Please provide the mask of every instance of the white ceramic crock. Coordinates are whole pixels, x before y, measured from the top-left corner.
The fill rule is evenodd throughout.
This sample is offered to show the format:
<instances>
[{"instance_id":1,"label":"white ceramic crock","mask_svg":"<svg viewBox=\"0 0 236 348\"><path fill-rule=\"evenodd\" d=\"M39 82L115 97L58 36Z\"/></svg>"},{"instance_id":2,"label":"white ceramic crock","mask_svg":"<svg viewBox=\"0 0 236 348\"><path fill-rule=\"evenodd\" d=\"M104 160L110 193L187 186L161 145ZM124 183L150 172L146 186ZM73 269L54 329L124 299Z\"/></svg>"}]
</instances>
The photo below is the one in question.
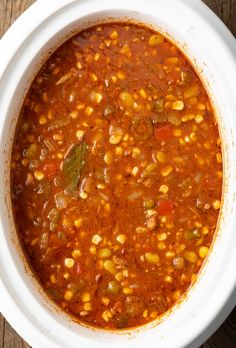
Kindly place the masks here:
<instances>
[{"instance_id":1,"label":"white ceramic crock","mask_svg":"<svg viewBox=\"0 0 236 348\"><path fill-rule=\"evenodd\" d=\"M0 47L0 188L1 195L0 208L0 308L3 314L15 329L35 348L104 348L108 347L143 348L146 344L150 347L169 348L198 347L222 322L236 303L236 274L235 270L236 262L236 108L235 88L236 82L236 50L234 38L216 16L199 0L49 0L39 0L18 19L1 40ZM224 158L224 196L215 243L207 262L197 282L188 295L186 299L160 321L141 328L120 333L91 329L74 323L46 299L24 260L16 235L11 212L9 176L11 146L18 114L25 94L39 67L56 47L76 31L83 29L99 21L130 19L151 25L171 38L195 64L208 89L216 109L223 144Z\"/></svg>"}]
</instances>

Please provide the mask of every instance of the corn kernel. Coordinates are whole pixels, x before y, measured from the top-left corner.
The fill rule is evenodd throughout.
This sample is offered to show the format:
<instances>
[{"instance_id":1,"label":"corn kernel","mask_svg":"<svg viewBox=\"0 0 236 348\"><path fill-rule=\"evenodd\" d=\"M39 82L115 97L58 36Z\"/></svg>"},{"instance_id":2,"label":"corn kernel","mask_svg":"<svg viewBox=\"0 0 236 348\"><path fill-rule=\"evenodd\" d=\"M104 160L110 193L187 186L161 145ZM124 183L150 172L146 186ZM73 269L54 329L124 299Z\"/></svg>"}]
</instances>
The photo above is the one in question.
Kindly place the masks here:
<instances>
[{"instance_id":1,"label":"corn kernel","mask_svg":"<svg viewBox=\"0 0 236 348\"><path fill-rule=\"evenodd\" d=\"M222 157L220 152L216 154L216 159L218 163L222 163Z\"/></svg>"},{"instance_id":2,"label":"corn kernel","mask_svg":"<svg viewBox=\"0 0 236 348\"><path fill-rule=\"evenodd\" d=\"M39 181L43 180L44 178L44 173L40 171L35 171L34 174L35 179Z\"/></svg>"},{"instance_id":3,"label":"corn kernel","mask_svg":"<svg viewBox=\"0 0 236 348\"><path fill-rule=\"evenodd\" d=\"M168 166L163 167L161 171L162 176L166 177L167 176L173 171L173 169L170 165L166 165Z\"/></svg>"},{"instance_id":4,"label":"corn kernel","mask_svg":"<svg viewBox=\"0 0 236 348\"><path fill-rule=\"evenodd\" d=\"M116 40L118 37L118 32L115 30L113 31L109 34L109 38L112 40Z\"/></svg>"},{"instance_id":5,"label":"corn kernel","mask_svg":"<svg viewBox=\"0 0 236 348\"><path fill-rule=\"evenodd\" d=\"M127 238L125 234L122 234L118 235L116 239L120 244L124 244L125 243Z\"/></svg>"},{"instance_id":6,"label":"corn kernel","mask_svg":"<svg viewBox=\"0 0 236 348\"><path fill-rule=\"evenodd\" d=\"M79 249L75 249L72 253L73 258L75 258L75 259L81 256L81 251Z\"/></svg>"},{"instance_id":7,"label":"corn kernel","mask_svg":"<svg viewBox=\"0 0 236 348\"><path fill-rule=\"evenodd\" d=\"M131 173L134 177L135 176L138 174L139 168L137 167L133 167L131 171Z\"/></svg>"},{"instance_id":8,"label":"corn kernel","mask_svg":"<svg viewBox=\"0 0 236 348\"><path fill-rule=\"evenodd\" d=\"M197 114L195 117L195 122L197 123L201 123L204 119L202 115L201 114Z\"/></svg>"},{"instance_id":9,"label":"corn kernel","mask_svg":"<svg viewBox=\"0 0 236 348\"><path fill-rule=\"evenodd\" d=\"M39 118L39 124L42 125L46 124L47 122L47 118L43 115L42 114Z\"/></svg>"},{"instance_id":10,"label":"corn kernel","mask_svg":"<svg viewBox=\"0 0 236 348\"><path fill-rule=\"evenodd\" d=\"M64 299L68 301L69 299L70 301L73 296L73 292L71 290L67 290L64 295Z\"/></svg>"},{"instance_id":11,"label":"corn kernel","mask_svg":"<svg viewBox=\"0 0 236 348\"><path fill-rule=\"evenodd\" d=\"M99 79L97 77L96 74L92 73L90 76L92 81L95 82Z\"/></svg>"},{"instance_id":12,"label":"corn kernel","mask_svg":"<svg viewBox=\"0 0 236 348\"><path fill-rule=\"evenodd\" d=\"M112 314L110 310L107 310L102 313L102 318L107 322L112 318Z\"/></svg>"},{"instance_id":13,"label":"corn kernel","mask_svg":"<svg viewBox=\"0 0 236 348\"><path fill-rule=\"evenodd\" d=\"M149 42L148 40L149 46L153 47L158 45L164 42L164 37L160 34L153 34L155 35L151 35L149 38Z\"/></svg>"},{"instance_id":14,"label":"corn kernel","mask_svg":"<svg viewBox=\"0 0 236 348\"><path fill-rule=\"evenodd\" d=\"M80 198L85 199L83 200L87 199L88 195L87 192L86 192L82 190L81 190L79 194Z\"/></svg>"},{"instance_id":15,"label":"corn kernel","mask_svg":"<svg viewBox=\"0 0 236 348\"><path fill-rule=\"evenodd\" d=\"M122 281L124 277L122 272L118 272L115 276L115 279L120 282Z\"/></svg>"},{"instance_id":16,"label":"corn kernel","mask_svg":"<svg viewBox=\"0 0 236 348\"><path fill-rule=\"evenodd\" d=\"M100 53L96 53L94 56L94 61L98 61L100 58Z\"/></svg>"},{"instance_id":17,"label":"corn kernel","mask_svg":"<svg viewBox=\"0 0 236 348\"><path fill-rule=\"evenodd\" d=\"M145 90L144 89L140 89L139 92L140 96L144 99L147 99L147 94Z\"/></svg>"},{"instance_id":18,"label":"corn kernel","mask_svg":"<svg viewBox=\"0 0 236 348\"><path fill-rule=\"evenodd\" d=\"M145 255L146 262L153 264L158 264L160 259L158 255L158 254L150 252L146 252Z\"/></svg>"},{"instance_id":19,"label":"corn kernel","mask_svg":"<svg viewBox=\"0 0 236 348\"><path fill-rule=\"evenodd\" d=\"M118 134L119 133L115 134L112 134L109 139L109 142L114 145L115 145L121 142L122 138L122 134Z\"/></svg>"},{"instance_id":20,"label":"corn kernel","mask_svg":"<svg viewBox=\"0 0 236 348\"><path fill-rule=\"evenodd\" d=\"M76 135L76 136L80 141L83 137L85 132L82 130L77 130Z\"/></svg>"},{"instance_id":21,"label":"corn kernel","mask_svg":"<svg viewBox=\"0 0 236 348\"><path fill-rule=\"evenodd\" d=\"M126 77L125 73L124 73L120 71L117 72L117 77L121 80L125 80L126 78Z\"/></svg>"},{"instance_id":22,"label":"corn kernel","mask_svg":"<svg viewBox=\"0 0 236 348\"><path fill-rule=\"evenodd\" d=\"M81 63L79 60L76 64L77 69L81 70L83 68Z\"/></svg>"},{"instance_id":23,"label":"corn kernel","mask_svg":"<svg viewBox=\"0 0 236 348\"><path fill-rule=\"evenodd\" d=\"M99 235L97 234L93 236L92 241L93 244L97 245L102 241L102 237Z\"/></svg>"},{"instance_id":24,"label":"corn kernel","mask_svg":"<svg viewBox=\"0 0 236 348\"><path fill-rule=\"evenodd\" d=\"M79 218L74 221L74 226L78 228L81 226L83 219L81 218Z\"/></svg>"},{"instance_id":25,"label":"corn kernel","mask_svg":"<svg viewBox=\"0 0 236 348\"><path fill-rule=\"evenodd\" d=\"M165 276L164 280L166 281L164 282L171 283L173 282L173 278L170 276Z\"/></svg>"},{"instance_id":26,"label":"corn kernel","mask_svg":"<svg viewBox=\"0 0 236 348\"><path fill-rule=\"evenodd\" d=\"M157 245L160 250L162 250L166 249L166 244L163 242L159 242Z\"/></svg>"},{"instance_id":27,"label":"corn kernel","mask_svg":"<svg viewBox=\"0 0 236 348\"><path fill-rule=\"evenodd\" d=\"M105 297L102 297L102 304L106 306L108 306L110 302L109 298Z\"/></svg>"},{"instance_id":28,"label":"corn kernel","mask_svg":"<svg viewBox=\"0 0 236 348\"><path fill-rule=\"evenodd\" d=\"M207 256L209 249L209 248L205 246L201 246L199 249L199 255L201 258L205 258Z\"/></svg>"},{"instance_id":29,"label":"corn kernel","mask_svg":"<svg viewBox=\"0 0 236 348\"><path fill-rule=\"evenodd\" d=\"M124 287L126 288L122 288L124 289L122 290L125 295L132 295L133 293L133 289L132 288Z\"/></svg>"},{"instance_id":30,"label":"corn kernel","mask_svg":"<svg viewBox=\"0 0 236 348\"><path fill-rule=\"evenodd\" d=\"M84 310L87 311L91 311L92 310L92 306L90 302L86 302L88 303L84 303Z\"/></svg>"},{"instance_id":31,"label":"corn kernel","mask_svg":"<svg viewBox=\"0 0 236 348\"><path fill-rule=\"evenodd\" d=\"M185 251L184 254L184 258L191 263L196 263L197 261L197 256L195 252L189 251Z\"/></svg>"},{"instance_id":32,"label":"corn kernel","mask_svg":"<svg viewBox=\"0 0 236 348\"><path fill-rule=\"evenodd\" d=\"M91 297L90 293L86 292L84 292L83 294L82 292L81 298L82 302L87 302L91 301Z\"/></svg>"},{"instance_id":33,"label":"corn kernel","mask_svg":"<svg viewBox=\"0 0 236 348\"><path fill-rule=\"evenodd\" d=\"M181 100L179 100L172 103L172 109L175 110L180 111L184 109L184 102Z\"/></svg>"},{"instance_id":34,"label":"corn kernel","mask_svg":"<svg viewBox=\"0 0 236 348\"><path fill-rule=\"evenodd\" d=\"M56 278L54 274L53 273L50 277L50 280L52 284L55 284L56 282Z\"/></svg>"},{"instance_id":35,"label":"corn kernel","mask_svg":"<svg viewBox=\"0 0 236 348\"><path fill-rule=\"evenodd\" d=\"M70 269L74 267L75 262L73 258L66 258L64 261L65 266Z\"/></svg>"},{"instance_id":36,"label":"corn kernel","mask_svg":"<svg viewBox=\"0 0 236 348\"><path fill-rule=\"evenodd\" d=\"M208 226L204 226L202 229L202 234L205 235L209 233L209 227Z\"/></svg>"},{"instance_id":37,"label":"corn kernel","mask_svg":"<svg viewBox=\"0 0 236 348\"><path fill-rule=\"evenodd\" d=\"M220 209L221 204L220 200L214 200L212 204L214 209L216 210Z\"/></svg>"},{"instance_id":38,"label":"corn kernel","mask_svg":"<svg viewBox=\"0 0 236 348\"><path fill-rule=\"evenodd\" d=\"M94 109L92 107L88 106L85 108L85 112L86 116L90 116L94 111Z\"/></svg>"},{"instance_id":39,"label":"corn kernel","mask_svg":"<svg viewBox=\"0 0 236 348\"><path fill-rule=\"evenodd\" d=\"M167 238L167 234L164 232L157 234L157 239L160 241L166 240Z\"/></svg>"},{"instance_id":40,"label":"corn kernel","mask_svg":"<svg viewBox=\"0 0 236 348\"><path fill-rule=\"evenodd\" d=\"M143 317L146 318L148 317L148 310L146 308L143 312Z\"/></svg>"},{"instance_id":41,"label":"corn kernel","mask_svg":"<svg viewBox=\"0 0 236 348\"><path fill-rule=\"evenodd\" d=\"M173 134L175 137L178 137L182 136L182 130L180 129L174 129Z\"/></svg>"},{"instance_id":42,"label":"corn kernel","mask_svg":"<svg viewBox=\"0 0 236 348\"><path fill-rule=\"evenodd\" d=\"M169 187L166 185L161 185L159 189L159 191L163 193L167 193L169 191Z\"/></svg>"},{"instance_id":43,"label":"corn kernel","mask_svg":"<svg viewBox=\"0 0 236 348\"><path fill-rule=\"evenodd\" d=\"M116 155L121 156L123 153L123 148L119 146L118 145L115 149L115 151Z\"/></svg>"},{"instance_id":44,"label":"corn kernel","mask_svg":"<svg viewBox=\"0 0 236 348\"><path fill-rule=\"evenodd\" d=\"M151 318L154 319L156 318L158 314L157 311L152 311L150 315Z\"/></svg>"},{"instance_id":45,"label":"corn kernel","mask_svg":"<svg viewBox=\"0 0 236 348\"><path fill-rule=\"evenodd\" d=\"M113 153L111 151L107 151L104 156L104 162L108 165L110 165L113 161Z\"/></svg>"},{"instance_id":46,"label":"corn kernel","mask_svg":"<svg viewBox=\"0 0 236 348\"><path fill-rule=\"evenodd\" d=\"M90 252L93 256L96 255L96 250L97 252L96 247L95 245L92 245L89 250L90 250Z\"/></svg>"}]
</instances>

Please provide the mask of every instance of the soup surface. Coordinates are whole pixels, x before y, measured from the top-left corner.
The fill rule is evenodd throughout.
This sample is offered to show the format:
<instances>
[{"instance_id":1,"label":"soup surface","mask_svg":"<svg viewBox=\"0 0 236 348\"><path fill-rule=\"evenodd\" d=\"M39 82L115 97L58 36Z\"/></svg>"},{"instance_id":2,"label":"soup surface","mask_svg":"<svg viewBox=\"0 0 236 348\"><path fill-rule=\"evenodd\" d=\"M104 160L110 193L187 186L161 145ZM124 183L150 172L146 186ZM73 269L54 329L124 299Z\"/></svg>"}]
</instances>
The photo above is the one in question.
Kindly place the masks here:
<instances>
[{"instance_id":1,"label":"soup surface","mask_svg":"<svg viewBox=\"0 0 236 348\"><path fill-rule=\"evenodd\" d=\"M164 313L180 299L194 281L207 255L214 236L220 205L222 185L222 161L219 134L213 110L203 85L184 55L161 35L145 27L129 24L112 23L93 27L76 35L60 47L45 64L34 81L23 105L15 137L12 156L12 199L17 229L26 255L35 273L49 296L76 320L103 328L124 328L133 327L149 322Z\"/></svg>"}]
</instances>

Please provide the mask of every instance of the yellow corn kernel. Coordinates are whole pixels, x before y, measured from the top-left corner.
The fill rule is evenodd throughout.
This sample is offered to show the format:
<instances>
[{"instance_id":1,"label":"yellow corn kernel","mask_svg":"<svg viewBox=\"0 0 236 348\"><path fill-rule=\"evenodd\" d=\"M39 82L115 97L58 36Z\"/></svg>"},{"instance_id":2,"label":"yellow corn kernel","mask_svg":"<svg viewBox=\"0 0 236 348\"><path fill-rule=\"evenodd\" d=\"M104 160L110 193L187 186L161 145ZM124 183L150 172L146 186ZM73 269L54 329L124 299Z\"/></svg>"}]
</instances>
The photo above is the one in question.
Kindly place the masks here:
<instances>
[{"instance_id":1,"label":"yellow corn kernel","mask_svg":"<svg viewBox=\"0 0 236 348\"><path fill-rule=\"evenodd\" d=\"M67 290L64 295L64 299L68 301L72 299L71 298L73 297L73 292L71 290Z\"/></svg>"},{"instance_id":2,"label":"yellow corn kernel","mask_svg":"<svg viewBox=\"0 0 236 348\"><path fill-rule=\"evenodd\" d=\"M97 252L96 247L95 245L92 245L89 250L91 251L89 252L93 255L96 255L96 250Z\"/></svg>"},{"instance_id":3,"label":"yellow corn kernel","mask_svg":"<svg viewBox=\"0 0 236 348\"><path fill-rule=\"evenodd\" d=\"M116 40L118 37L118 32L115 30L113 31L109 34L109 38L112 40Z\"/></svg>"},{"instance_id":4,"label":"yellow corn kernel","mask_svg":"<svg viewBox=\"0 0 236 348\"><path fill-rule=\"evenodd\" d=\"M81 218L79 218L74 221L74 226L78 228L81 226L83 219Z\"/></svg>"},{"instance_id":5,"label":"yellow corn kernel","mask_svg":"<svg viewBox=\"0 0 236 348\"><path fill-rule=\"evenodd\" d=\"M164 167L163 167L161 171L162 176L166 177L167 176L173 171L173 167L169 165L168 165Z\"/></svg>"},{"instance_id":6,"label":"yellow corn kernel","mask_svg":"<svg viewBox=\"0 0 236 348\"><path fill-rule=\"evenodd\" d=\"M125 234L122 234L118 235L116 239L120 244L124 244L125 243L127 238Z\"/></svg>"},{"instance_id":7,"label":"yellow corn kernel","mask_svg":"<svg viewBox=\"0 0 236 348\"><path fill-rule=\"evenodd\" d=\"M133 289L132 288L124 287L126 288L122 288L124 289L122 290L125 295L132 295L133 293Z\"/></svg>"},{"instance_id":8,"label":"yellow corn kernel","mask_svg":"<svg viewBox=\"0 0 236 348\"><path fill-rule=\"evenodd\" d=\"M158 254L150 252L146 252L145 254L145 258L146 262L153 264L158 264L160 259L158 255Z\"/></svg>"},{"instance_id":9,"label":"yellow corn kernel","mask_svg":"<svg viewBox=\"0 0 236 348\"><path fill-rule=\"evenodd\" d=\"M218 163L222 163L222 157L220 152L216 154L216 159Z\"/></svg>"},{"instance_id":10,"label":"yellow corn kernel","mask_svg":"<svg viewBox=\"0 0 236 348\"><path fill-rule=\"evenodd\" d=\"M152 311L150 315L151 318L154 319L156 318L158 314L157 311Z\"/></svg>"},{"instance_id":11,"label":"yellow corn kernel","mask_svg":"<svg viewBox=\"0 0 236 348\"><path fill-rule=\"evenodd\" d=\"M53 273L50 277L50 280L52 284L55 284L56 282L56 278L54 274Z\"/></svg>"},{"instance_id":12,"label":"yellow corn kernel","mask_svg":"<svg viewBox=\"0 0 236 348\"><path fill-rule=\"evenodd\" d=\"M115 279L120 282L124 279L124 277L122 273L123 272L118 272L117 274L116 272Z\"/></svg>"},{"instance_id":13,"label":"yellow corn kernel","mask_svg":"<svg viewBox=\"0 0 236 348\"><path fill-rule=\"evenodd\" d=\"M191 263L196 263L198 258L197 257L196 253L191 251L185 251L184 254L184 258Z\"/></svg>"},{"instance_id":14,"label":"yellow corn kernel","mask_svg":"<svg viewBox=\"0 0 236 348\"><path fill-rule=\"evenodd\" d=\"M199 255L201 258L205 258L207 255L209 251L209 248L205 246L201 246L199 249Z\"/></svg>"},{"instance_id":15,"label":"yellow corn kernel","mask_svg":"<svg viewBox=\"0 0 236 348\"><path fill-rule=\"evenodd\" d=\"M115 83L117 82L117 76L113 76L115 75L111 76L111 78L114 84Z\"/></svg>"},{"instance_id":16,"label":"yellow corn kernel","mask_svg":"<svg viewBox=\"0 0 236 348\"><path fill-rule=\"evenodd\" d=\"M220 200L214 200L212 204L214 209L216 210L220 209L221 204Z\"/></svg>"},{"instance_id":17,"label":"yellow corn kernel","mask_svg":"<svg viewBox=\"0 0 236 348\"><path fill-rule=\"evenodd\" d=\"M40 171L35 171L34 174L35 179L39 181L43 180L44 178L44 173Z\"/></svg>"},{"instance_id":18,"label":"yellow corn kernel","mask_svg":"<svg viewBox=\"0 0 236 348\"><path fill-rule=\"evenodd\" d=\"M115 145L121 142L122 138L122 134L118 134L118 133L116 134L112 134L109 139L110 144Z\"/></svg>"},{"instance_id":19,"label":"yellow corn kernel","mask_svg":"<svg viewBox=\"0 0 236 348\"><path fill-rule=\"evenodd\" d=\"M75 259L81 256L82 255L80 250L79 249L75 249L72 253L73 258L75 258Z\"/></svg>"},{"instance_id":20,"label":"yellow corn kernel","mask_svg":"<svg viewBox=\"0 0 236 348\"><path fill-rule=\"evenodd\" d=\"M181 296L181 292L178 290L176 290L173 294L173 299L177 301L180 297Z\"/></svg>"},{"instance_id":21,"label":"yellow corn kernel","mask_svg":"<svg viewBox=\"0 0 236 348\"><path fill-rule=\"evenodd\" d=\"M158 45L164 42L164 37L160 34L153 34L155 35L151 35L149 38L149 42L148 40L149 46L153 47Z\"/></svg>"},{"instance_id":22,"label":"yellow corn kernel","mask_svg":"<svg viewBox=\"0 0 236 348\"><path fill-rule=\"evenodd\" d=\"M79 60L76 64L77 69L81 70L83 67L80 61Z\"/></svg>"},{"instance_id":23,"label":"yellow corn kernel","mask_svg":"<svg viewBox=\"0 0 236 348\"><path fill-rule=\"evenodd\" d=\"M134 159L139 158L137 157L141 154L141 150L139 148L135 147L134 147L132 151L132 156Z\"/></svg>"},{"instance_id":24,"label":"yellow corn kernel","mask_svg":"<svg viewBox=\"0 0 236 348\"><path fill-rule=\"evenodd\" d=\"M85 112L86 116L90 116L94 111L94 109L92 107L88 106L85 108Z\"/></svg>"},{"instance_id":25,"label":"yellow corn kernel","mask_svg":"<svg viewBox=\"0 0 236 348\"><path fill-rule=\"evenodd\" d=\"M166 244L163 242L159 242L157 245L160 250L162 250L166 249Z\"/></svg>"},{"instance_id":26,"label":"yellow corn kernel","mask_svg":"<svg viewBox=\"0 0 236 348\"><path fill-rule=\"evenodd\" d=\"M85 104L77 104L76 108L78 109L76 110L83 110L85 108Z\"/></svg>"},{"instance_id":27,"label":"yellow corn kernel","mask_svg":"<svg viewBox=\"0 0 236 348\"><path fill-rule=\"evenodd\" d=\"M88 195L87 192L86 192L82 190L81 190L79 194L80 198L85 199L87 199Z\"/></svg>"},{"instance_id":28,"label":"yellow corn kernel","mask_svg":"<svg viewBox=\"0 0 236 348\"><path fill-rule=\"evenodd\" d=\"M40 115L39 120L39 124L42 125L43 125L47 123L47 119L44 115Z\"/></svg>"},{"instance_id":29,"label":"yellow corn kernel","mask_svg":"<svg viewBox=\"0 0 236 348\"><path fill-rule=\"evenodd\" d=\"M157 157L158 162L162 163L166 163L167 159L166 154L164 152L160 151L159 150L156 154L156 159Z\"/></svg>"},{"instance_id":30,"label":"yellow corn kernel","mask_svg":"<svg viewBox=\"0 0 236 348\"><path fill-rule=\"evenodd\" d=\"M197 140L197 136L195 132L192 132L190 135L190 139L194 142L198 141Z\"/></svg>"},{"instance_id":31,"label":"yellow corn kernel","mask_svg":"<svg viewBox=\"0 0 236 348\"><path fill-rule=\"evenodd\" d=\"M104 162L108 165L110 165L113 161L113 155L112 151L107 151L104 156Z\"/></svg>"},{"instance_id":32,"label":"yellow corn kernel","mask_svg":"<svg viewBox=\"0 0 236 348\"><path fill-rule=\"evenodd\" d=\"M92 306L90 302L86 302L88 303L84 303L84 310L87 311L91 311L92 310Z\"/></svg>"},{"instance_id":33,"label":"yellow corn kernel","mask_svg":"<svg viewBox=\"0 0 236 348\"><path fill-rule=\"evenodd\" d=\"M95 82L99 79L97 77L96 74L93 73L92 72L90 76L92 81Z\"/></svg>"},{"instance_id":34,"label":"yellow corn kernel","mask_svg":"<svg viewBox=\"0 0 236 348\"><path fill-rule=\"evenodd\" d=\"M147 94L145 90L144 89L140 89L139 92L140 96L144 99L147 99Z\"/></svg>"},{"instance_id":35,"label":"yellow corn kernel","mask_svg":"<svg viewBox=\"0 0 236 348\"><path fill-rule=\"evenodd\" d=\"M175 110L180 111L184 109L184 102L181 100L179 100L172 103L172 109Z\"/></svg>"},{"instance_id":36,"label":"yellow corn kernel","mask_svg":"<svg viewBox=\"0 0 236 348\"><path fill-rule=\"evenodd\" d=\"M70 277L70 274L66 272L66 273L63 274L63 276L67 281Z\"/></svg>"},{"instance_id":37,"label":"yellow corn kernel","mask_svg":"<svg viewBox=\"0 0 236 348\"><path fill-rule=\"evenodd\" d=\"M202 230L202 234L205 235L209 233L209 227L207 226L203 226Z\"/></svg>"},{"instance_id":38,"label":"yellow corn kernel","mask_svg":"<svg viewBox=\"0 0 236 348\"><path fill-rule=\"evenodd\" d=\"M169 187L168 186L163 184L163 185L160 186L159 191L163 193L167 193L169 191Z\"/></svg>"},{"instance_id":39,"label":"yellow corn kernel","mask_svg":"<svg viewBox=\"0 0 236 348\"><path fill-rule=\"evenodd\" d=\"M29 161L27 158L24 158L21 162L21 163L24 167L28 165Z\"/></svg>"},{"instance_id":40,"label":"yellow corn kernel","mask_svg":"<svg viewBox=\"0 0 236 348\"><path fill-rule=\"evenodd\" d=\"M168 275L169 276L165 276L164 280L166 281L164 282L171 283L173 282L173 278L172 277Z\"/></svg>"},{"instance_id":41,"label":"yellow corn kernel","mask_svg":"<svg viewBox=\"0 0 236 348\"><path fill-rule=\"evenodd\" d=\"M131 171L131 173L134 177L135 176L138 174L139 168L137 167L133 167Z\"/></svg>"},{"instance_id":42,"label":"yellow corn kernel","mask_svg":"<svg viewBox=\"0 0 236 348\"><path fill-rule=\"evenodd\" d=\"M146 308L143 312L143 317L146 318L148 317L148 310Z\"/></svg>"},{"instance_id":43,"label":"yellow corn kernel","mask_svg":"<svg viewBox=\"0 0 236 348\"><path fill-rule=\"evenodd\" d=\"M100 53L97 52L94 56L94 61L98 61L100 58Z\"/></svg>"},{"instance_id":44,"label":"yellow corn kernel","mask_svg":"<svg viewBox=\"0 0 236 348\"><path fill-rule=\"evenodd\" d=\"M173 134L174 136L178 137L182 136L182 130L180 129L174 129Z\"/></svg>"},{"instance_id":45,"label":"yellow corn kernel","mask_svg":"<svg viewBox=\"0 0 236 348\"><path fill-rule=\"evenodd\" d=\"M198 110L203 111L206 109L205 105L203 103L199 103L197 104Z\"/></svg>"},{"instance_id":46,"label":"yellow corn kernel","mask_svg":"<svg viewBox=\"0 0 236 348\"><path fill-rule=\"evenodd\" d=\"M97 245L103 240L101 236L97 234L95 234L92 239L92 243L96 245Z\"/></svg>"},{"instance_id":47,"label":"yellow corn kernel","mask_svg":"<svg viewBox=\"0 0 236 348\"><path fill-rule=\"evenodd\" d=\"M85 132L82 130L77 130L76 132L76 136L80 141L83 137Z\"/></svg>"},{"instance_id":48,"label":"yellow corn kernel","mask_svg":"<svg viewBox=\"0 0 236 348\"><path fill-rule=\"evenodd\" d=\"M167 238L167 234L164 232L157 234L157 239L160 241L166 240Z\"/></svg>"},{"instance_id":49,"label":"yellow corn kernel","mask_svg":"<svg viewBox=\"0 0 236 348\"><path fill-rule=\"evenodd\" d=\"M65 258L64 263L66 267L70 269L74 267L75 262L73 258Z\"/></svg>"},{"instance_id":50,"label":"yellow corn kernel","mask_svg":"<svg viewBox=\"0 0 236 348\"><path fill-rule=\"evenodd\" d=\"M175 253L171 251L167 251L165 255L167 256L165 257L171 259L174 258L175 254Z\"/></svg>"},{"instance_id":51,"label":"yellow corn kernel","mask_svg":"<svg viewBox=\"0 0 236 348\"><path fill-rule=\"evenodd\" d=\"M103 184L99 184L95 187L97 187L97 189L105 189L107 187Z\"/></svg>"},{"instance_id":52,"label":"yellow corn kernel","mask_svg":"<svg viewBox=\"0 0 236 348\"><path fill-rule=\"evenodd\" d=\"M108 306L110 302L109 298L105 297L102 297L102 304L106 306Z\"/></svg>"},{"instance_id":53,"label":"yellow corn kernel","mask_svg":"<svg viewBox=\"0 0 236 348\"><path fill-rule=\"evenodd\" d=\"M204 119L204 118L201 114L197 114L195 117L195 122L197 123L201 123Z\"/></svg>"},{"instance_id":54,"label":"yellow corn kernel","mask_svg":"<svg viewBox=\"0 0 236 348\"><path fill-rule=\"evenodd\" d=\"M115 149L115 154L119 156L121 156L123 153L123 148L121 146L117 146Z\"/></svg>"},{"instance_id":55,"label":"yellow corn kernel","mask_svg":"<svg viewBox=\"0 0 236 348\"><path fill-rule=\"evenodd\" d=\"M111 256L111 250L108 248L103 248L99 250L98 253L98 257L102 259L103 259L107 258Z\"/></svg>"},{"instance_id":56,"label":"yellow corn kernel","mask_svg":"<svg viewBox=\"0 0 236 348\"><path fill-rule=\"evenodd\" d=\"M115 263L111 260L106 260L105 262L104 260L103 266L105 270L112 274L116 274L116 270Z\"/></svg>"},{"instance_id":57,"label":"yellow corn kernel","mask_svg":"<svg viewBox=\"0 0 236 348\"><path fill-rule=\"evenodd\" d=\"M112 318L112 314L110 310L107 310L103 312L102 315L103 320L105 320L107 322Z\"/></svg>"},{"instance_id":58,"label":"yellow corn kernel","mask_svg":"<svg viewBox=\"0 0 236 348\"><path fill-rule=\"evenodd\" d=\"M125 73L124 73L120 71L117 72L117 77L121 80L125 80L126 78L126 77Z\"/></svg>"},{"instance_id":59,"label":"yellow corn kernel","mask_svg":"<svg viewBox=\"0 0 236 348\"><path fill-rule=\"evenodd\" d=\"M120 99L124 105L124 106L129 107L133 107L134 101L132 95L128 92L127 92L123 91L125 92L121 92L119 96Z\"/></svg>"},{"instance_id":60,"label":"yellow corn kernel","mask_svg":"<svg viewBox=\"0 0 236 348\"><path fill-rule=\"evenodd\" d=\"M81 298L82 302L87 302L91 301L91 296L89 292L84 292L83 294L82 292Z\"/></svg>"}]
</instances>

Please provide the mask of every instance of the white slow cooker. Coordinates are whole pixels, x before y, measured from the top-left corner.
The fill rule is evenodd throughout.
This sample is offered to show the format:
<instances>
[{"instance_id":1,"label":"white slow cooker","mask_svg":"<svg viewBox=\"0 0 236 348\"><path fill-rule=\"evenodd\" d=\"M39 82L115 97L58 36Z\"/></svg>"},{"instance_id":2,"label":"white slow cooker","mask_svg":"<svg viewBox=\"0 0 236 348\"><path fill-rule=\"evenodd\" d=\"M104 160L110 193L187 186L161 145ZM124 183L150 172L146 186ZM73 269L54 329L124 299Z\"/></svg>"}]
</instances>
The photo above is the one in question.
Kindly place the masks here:
<instances>
[{"instance_id":1,"label":"white slow cooker","mask_svg":"<svg viewBox=\"0 0 236 348\"><path fill-rule=\"evenodd\" d=\"M0 310L9 322L24 339L35 348L104 348L109 347L139 348L147 347L169 348L198 347L225 319L236 303L236 113L236 46L234 38L220 20L199 0L49 0L38 0L11 27L0 42L0 237ZM210 95L216 111L221 133L224 158L224 181L223 204L220 215L215 241L209 257L196 283L183 301L161 319L137 329L116 332L93 329L75 323L46 298L24 259L15 230L11 208L9 175L11 148L18 115L25 95L38 70L54 49L74 33L99 22L114 20L131 20L152 26L174 41L192 61L202 78Z\"/></svg>"}]
</instances>

